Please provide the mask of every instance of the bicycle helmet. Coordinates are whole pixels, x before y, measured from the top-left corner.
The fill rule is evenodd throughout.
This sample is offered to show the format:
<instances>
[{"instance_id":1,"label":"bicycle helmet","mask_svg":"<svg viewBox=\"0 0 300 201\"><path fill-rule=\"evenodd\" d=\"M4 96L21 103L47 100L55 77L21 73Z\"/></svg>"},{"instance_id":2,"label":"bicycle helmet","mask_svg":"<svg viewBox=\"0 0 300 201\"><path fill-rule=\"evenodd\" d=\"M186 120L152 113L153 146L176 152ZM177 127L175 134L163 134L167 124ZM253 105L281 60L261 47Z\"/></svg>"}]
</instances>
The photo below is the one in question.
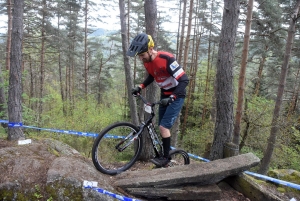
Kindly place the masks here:
<instances>
[{"instance_id":1,"label":"bicycle helmet","mask_svg":"<svg viewBox=\"0 0 300 201\"><path fill-rule=\"evenodd\" d=\"M144 52L147 52L149 47L154 47L154 43L152 38L151 36L144 33L141 33L136 36L131 43L129 48L126 54L128 56L133 57Z\"/></svg>"}]
</instances>

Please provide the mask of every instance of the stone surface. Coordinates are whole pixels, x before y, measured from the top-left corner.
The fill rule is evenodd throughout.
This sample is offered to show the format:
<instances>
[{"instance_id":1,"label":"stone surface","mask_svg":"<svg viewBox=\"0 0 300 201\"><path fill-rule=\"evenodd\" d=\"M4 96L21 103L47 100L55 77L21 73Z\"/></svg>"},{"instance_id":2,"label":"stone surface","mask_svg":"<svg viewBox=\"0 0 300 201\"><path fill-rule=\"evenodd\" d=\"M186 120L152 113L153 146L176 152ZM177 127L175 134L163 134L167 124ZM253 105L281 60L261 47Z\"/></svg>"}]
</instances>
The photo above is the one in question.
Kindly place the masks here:
<instances>
[{"instance_id":1,"label":"stone surface","mask_svg":"<svg viewBox=\"0 0 300 201\"><path fill-rule=\"evenodd\" d=\"M8 147L0 147L0 200L37 200L41 195L45 201L51 198L56 201L63 200L93 200L104 201L115 200L107 195L99 193L90 189L85 189L82 185L84 180L93 181L98 182L98 187L116 192L113 187L109 184L110 179L107 175L103 175L95 169L91 161L83 157L75 150L63 143L50 139L46 139L38 142L34 140L32 144L22 145L12 144Z\"/></svg>"},{"instance_id":2,"label":"stone surface","mask_svg":"<svg viewBox=\"0 0 300 201\"><path fill-rule=\"evenodd\" d=\"M220 198L221 192L220 188L216 185L209 185L205 186L191 186L172 188L128 188L127 191L132 195L145 197L149 200L156 198L165 198L169 200L219 200Z\"/></svg>"},{"instance_id":3,"label":"stone surface","mask_svg":"<svg viewBox=\"0 0 300 201\"><path fill-rule=\"evenodd\" d=\"M200 185L207 185L214 184L220 181L229 176L236 175L250 168L255 166L259 164L260 159L251 153L250 153L240 155L228 158L212 161L208 163L200 163L192 164L185 166L178 166L165 169L159 169L148 171L142 171L137 174L135 173L125 173L123 177L122 172L114 184L114 185L119 187L124 188L159 187L171 187L183 185L191 185L195 184Z\"/></svg>"}]
</instances>

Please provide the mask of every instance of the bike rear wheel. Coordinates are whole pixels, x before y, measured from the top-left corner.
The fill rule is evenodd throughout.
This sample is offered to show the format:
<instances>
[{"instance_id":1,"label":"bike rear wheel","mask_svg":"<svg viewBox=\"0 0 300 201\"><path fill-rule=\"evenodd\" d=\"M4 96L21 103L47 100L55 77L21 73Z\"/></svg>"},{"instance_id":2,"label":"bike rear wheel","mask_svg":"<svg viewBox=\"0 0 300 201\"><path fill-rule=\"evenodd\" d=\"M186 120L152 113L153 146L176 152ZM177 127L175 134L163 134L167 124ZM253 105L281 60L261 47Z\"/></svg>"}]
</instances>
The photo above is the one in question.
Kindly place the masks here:
<instances>
[{"instance_id":1,"label":"bike rear wheel","mask_svg":"<svg viewBox=\"0 0 300 201\"><path fill-rule=\"evenodd\" d=\"M170 150L169 155L170 162L169 162L168 166L172 167L175 166L186 165L190 164L190 161L188 153L181 149L172 149L174 150Z\"/></svg>"},{"instance_id":2,"label":"bike rear wheel","mask_svg":"<svg viewBox=\"0 0 300 201\"><path fill-rule=\"evenodd\" d=\"M141 152L142 146L142 141L140 137L138 137L133 141L130 142L139 129L134 125L130 123L125 122L121 122L110 125L100 132L98 136L94 142L92 150L92 158L94 165L96 169L105 174L113 175L118 174L128 169L135 163L139 156ZM115 147L119 144L120 151ZM122 148L128 144L128 145L125 149L121 151Z\"/></svg>"}]
</instances>

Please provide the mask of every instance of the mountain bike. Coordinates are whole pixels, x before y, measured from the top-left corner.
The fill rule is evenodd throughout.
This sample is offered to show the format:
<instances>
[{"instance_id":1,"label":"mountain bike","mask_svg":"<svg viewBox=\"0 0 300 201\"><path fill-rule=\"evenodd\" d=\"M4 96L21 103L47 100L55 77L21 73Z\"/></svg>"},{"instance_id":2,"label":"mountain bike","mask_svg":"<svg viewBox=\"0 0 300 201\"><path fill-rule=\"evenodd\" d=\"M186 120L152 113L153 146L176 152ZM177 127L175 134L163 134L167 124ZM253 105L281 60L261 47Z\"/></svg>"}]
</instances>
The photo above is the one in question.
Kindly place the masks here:
<instances>
[{"instance_id":1,"label":"mountain bike","mask_svg":"<svg viewBox=\"0 0 300 201\"><path fill-rule=\"evenodd\" d=\"M143 137L149 136L151 140L153 148L153 157L159 157L163 156L163 148L161 138L157 133L154 126L153 121L152 121L155 115L155 106L162 103L159 101L152 103L148 103L146 99L142 95L138 94L137 97L140 97L144 104L144 111L150 114L147 118L146 121L137 126L131 123L125 122L118 122L108 126L100 132L94 142L92 150L92 161L97 170L105 174L115 175L127 170L134 165L134 163L138 160L143 148ZM190 163L190 161L188 153L181 149L170 149L169 158L170 161L167 166L171 166L186 165Z\"/></svg>"}]
</instances>

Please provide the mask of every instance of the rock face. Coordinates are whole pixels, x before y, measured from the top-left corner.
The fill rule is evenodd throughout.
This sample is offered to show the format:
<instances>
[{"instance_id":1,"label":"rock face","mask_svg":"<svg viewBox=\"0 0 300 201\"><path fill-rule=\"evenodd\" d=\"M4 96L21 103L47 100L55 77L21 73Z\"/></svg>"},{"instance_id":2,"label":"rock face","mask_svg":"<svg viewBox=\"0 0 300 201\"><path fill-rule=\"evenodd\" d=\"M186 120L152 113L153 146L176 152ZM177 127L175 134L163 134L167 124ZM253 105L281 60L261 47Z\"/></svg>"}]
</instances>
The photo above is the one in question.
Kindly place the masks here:
<instances>
[{"instance_id":1,"label":"rock face","mask_svg":"<svg viewBox=\"0 0 300 201\"><path fill-rule=\"evenodd\" d=\"M114 189L109 183L109 177L98 172L90 161L81 156L78 152L67 145L55 140L47 139L45 140L26 145L17 145L8 147L0 148L0 200L63 200L101 200L105 201L114 199L106 195L98 193L90 189L85 189L82 185L84 180L93 181L98 182L98 187L105 189L109 191L114 191Z\"/></svg>"},{"instance_id":2,"label":"rock face","mask_svg":"<svg viewBox=\"0 0 300 201\"><path fill-rule=\"evenodd\" d=\"M166 198L169 200L198 200L206 198L217 200L221 190L215 184L228 177L233 175L237 175L250 168L258 165L260 159L251 153L248 153L228 158L212 161L208 163L197 163L184 166L179 166L163 169L159 169L147 171L129 172L122 173L116 177L118 180L113 184L119 187L131 194L138 196L142 195L147 198Z\"/></svg>"},{"instance_id":3,"label":"rock face","mask_svg":"<svg viewBox=\"0 0 300 201\"><path fill-rule=\"evenodd\" d=\"M125 172L116 177L119 179L113 184L122 188L139 187L171 187L189 184L206 185L214 184L220 181L229 176L236 175L250 168L255 166L259 164L260 159L253 154L249 153L228 158L212 161L208 163L197 163L184 166L177 166L169 168L163 169L159 169L146 171L132 172Z\"/></svg>"}]
</instances>

